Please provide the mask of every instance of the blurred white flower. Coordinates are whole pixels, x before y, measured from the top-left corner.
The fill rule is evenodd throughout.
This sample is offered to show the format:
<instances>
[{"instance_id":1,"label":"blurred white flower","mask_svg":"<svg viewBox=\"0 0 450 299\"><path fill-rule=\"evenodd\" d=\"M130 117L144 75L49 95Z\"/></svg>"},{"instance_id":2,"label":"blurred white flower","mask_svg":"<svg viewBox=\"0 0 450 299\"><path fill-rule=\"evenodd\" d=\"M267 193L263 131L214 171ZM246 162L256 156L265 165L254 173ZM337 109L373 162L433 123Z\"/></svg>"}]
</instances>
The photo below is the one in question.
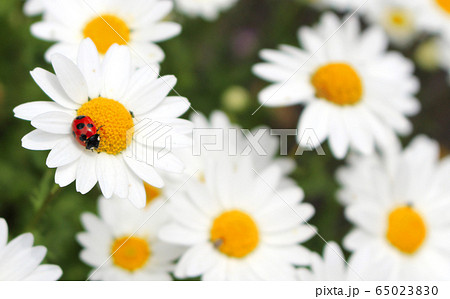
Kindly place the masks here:
<instances>
[{"instance_id":1,"label":"blurred white flower","mask_svg":"<svg viewBox=\"0 0 450 299\"><path fill-rule=\"evenodd\" d=\"M227 10L233 6L238 0L174 0L176 4L178 10L190 17L200 17L210 21L216 20L218 17L220 12Z\"/></svg>"},{"instance_id":2,"label":"blurred white flower","mask_svg":"<svg viewBox=\"0 0 450 299\"><path fill-rule=\"evenodd\" d=\"M159 235L162 239L175 244L188 246L188 250L181 258L176 267L175 276L180 278L202 276L202 280L295 280L295 270L293 265L308 265L310 261L310 252L299 244L311 238L315 234L315 229L304 224L314 215L314 209L310 204L302 203L303 191L296 185L283 182L283 175L279 166L273 165L267 168L258 175L254 172L251 159L244 157L238 163L234 163L225 154L221 159L210 160L207 166L203 183L194 180L187 185L186 192L179 192L168 202L168 210L174 218L173 223L162 228Z\"/></svg>"},{"instance_id":3,"label":"blurred white flower","mask_svg":"<svg viewBox=\"0 0 450 299\"><path fill-rule=\"evenodd\" d=\"M8 244L8 227L6 221L2 218L0 218L0 280L7 281L16 281L20 280L37 281L52 281L57 280L62 276L62 271L60 267L55 265L41 264L48 250L43 246L33 246L34 238L31 233L26 233L19 236L12 240Z\"/></svg>"},{"instance_id":4,"label":"blurred white flower","mask_svg":"<svg viewBox=\"0 0 450 299\"><path fill-rule=\"evenodd\" d=\"M302 104L306 106L300 118L298 137L301 146L317 146L327 138L333 155L338 158L344 158L349 148L364 154L372 154L376 145L380 148L389 148L396 139L395 133L406 135L411 132L412 126L406 116L415 115L420 109L420 105L414 94L419 90L419 81L413 76L414 64L396 52L387 52L388 43L386 35L379 27L372 27L361 33L358 18L352 18L338 30L341 23L335 15L326 13L315 28L301 27L298 34L303 49L281 44L280 50L261 50L261 57L268 62L255 65L253 70L256 75L273 83L258 94L260 103L267 106L285 106ZM306 129L313 129L319 141L301 138Z\"/></svg>"},{"instance_id":5,"label":"blurred white flower","mask_svg":"<svg viewBox=\"0 0 450 299\"><path fill-rule=\"evenodd\" d=\"M356 11L356 14L361 16L372 25L378 25L382 27L392 42L395 46L404 47L410 45L421 31L418 29L417 19L420 12L414 0L410 1L396 0L379 0L375 1L355 0L319 0L318 4L323 7L330 7L342 12L352 13Z\"/></svg>"},{"instance_id":6,"label":"blurred white flower","mask_svg":"<svg viewBox=\"0 0 450 299\"><path fill-rule=\"evenodd\" d=\"M316 253L312 253L310 270L303 268L298 269L297 275L299 280L306 281L343 281L348 280L348 270L343 253L339 245L334 242L330 242L324 247L323 258Z\"/></svg>"},{"instance_id":7,"label":"blurred white flower","mask_svg":"<svg viewBox=\"0 0 450 299\"><path fill-rule=\"evenodd\" d=\"M209 120L202 114L192 114L190 118L194 125L193 144L192 148L175 149L174 153L182 160L185 167L185 176L174 175L166 176L175 184L171 184L176 188L188 178L192 176L200 181L204 181L204 177L207 166L210 160L220 160L225 154L232 163L238 164L243 160L243 155L252 161L256 171L262 171L273 164L278 165L284 174L289 174L295 169L295 161L286 157L277 157L280 147L280 142L278 136L271 135L268 127L259 127L249 131L246 133L256 137L259 129L264 130L264 133L258 137L258 146L260 146L264 152L257 152L260 148L256 149L249 141L250 137L246 137L240 127L232 123L225 113L221 111L212 112Z\"/></svg>"},{"instance_id":8,"label":"blurred white flower","mask_svg":"<svg viewBox=\"0 0 450 299\"><path fill-rule=\"evenodd\" d=\"M366 19L373 24L381 25L393 43L398 46L403 47L410 45L417 37L421 31L418 29L418 18L419 12L413 1L393 0L379 0L375 1L368 1L366 5L361 9L361 13L367 17Z\"/></svg>"},{"instance_id":9,"label":"blurred white flower","mask_svg":"<svg viewBox=\"0 0 450 299\"><path fill-rule=\"evenodd\" d=\"M143 181L159 188L165 184L156 169L172 172L181 173L184 169L182 162L170 152L162 156L158 154L162 148L167 150L166 140L159 135L145 135L135 132L140 130L140 124L145 121L170 129L163 136L170 138L170 147L190 146L191 140L187 134L192 132L191 122L177 118L189 108L189 102L184 98L167 96L176 83L176 78L172 76L161 77L147 66L134 70L131 64L131 56L128 48L116 45L109 50L101 63L94 43L88 38L81 45L77 66L68 58L56 53L51 59L56 75L39 68L31 72L35 81L54 102L33 102L20 105L14 109L15 116L22 119L29 120L36 129L22 139L22 147L33 150L51 150L47 160L47 166L56 169L55 181L63 188L76 180L76 190L84 195L98 183L104 196L109 198L114 194L122 198L127 198L137 207L145 207L145 191ZM82 145L83 134L78 136L73 128L74 119L81 116L90 117L97 131L97 144L89 146L89 141Z\"/></svg>"},{"instance_id":10,"label":"blurred white flower","mask_svg":"<svg viewBox=\"0 0 450 299\"><path fill-rule=\"evenodd\" d=\"M338 191L337 198L344 206L355 202L367 194L371 196L380 197L384 194L380 193L385 191L389 182L386 178L386 172L391 172L391 165L389 165L389 160L383 156L383 159L377 155L364 156L356 155L350 155L347 159L347 165L338 169L336 173L337 180L340 184L342 188Z\"/></svg>"},{"instance_id":11,"label":"blurred white flower","mask_svg":"<svg viewBox=\"0 0 450 299\"><path fill-rule=\"evenodd\" d=\"M420 136L415 138L403 152L399 152L396 158L386 163L383 157L359 157L341 178L345 192L340 196L350 196L344 201L348 202L345 212L346 218L356 226L344 239L344 246L353 253L350 259L350 266L365 279L387 280L450 280L450 259L448 253L450 249L450 185L448 181L450 174L450 157L439 160L439 144L424 136ZM361 176L364 170L367 175Z\"/></svg>"},{"instance_id":12,"label":"blurred white flower","mask_svg":"<svg viewBox=\"0 0 450 299\"><path fill-rule=\"evenodd\" d=\"M417 12L418 10L417 18L418 26L422 29L429 32L439 34L446 35L450 35L450 1L446 0L411 0L411 5L417 6Z\"/></svg>"},{"instance_id":13,"label":"blurred white flower","mask_svg":"<svg viewBox=\"0 0 450 299\"><path fill-rule=\"evenodd\" d=\"M34 16L43 13L44 9L43 0L26 0L25 4L24 5L24 13L28 16Z\"/></svg>"},{"instance_id":14,"label":"blurred white flower","mask_svg":"<svg viewBox=\"0 0 450 299\"><path fill-rule=\"evenodd\" d=\"M92 39L101 55L105 55L108 49L114 44L125 45L130 47L133 59L133 65L140 66L147 64L157 64L164 60L164 51L154 43L169 39L179 34L182 26L173 22L161 21L171 12L173 5L172 1L166 0L155 0L149 1L131 0L127 1L107 0L82 1L78 0L40 0L44 5L44 19L32 25L31 30L33 35L44 40L57 42L44 55L49 62L53 53L60 53L72 59L76 59L78 47L81 41L86 38Z\"/></svg>"},{"instance_id":15,"label":"blurred white flower","mask_svg":"<svg viewBox=\"0 0 450 299\"><path fill-rule=\"evenodd\" d=\"M137 209L126 200L115 198L110 199L100 198L98 203L99 217L90 213L83 213L81 219L86 232L77 234L77 239L83 248L80 254L80 259L87 264L95 268L90 274L90 279L95 280L171 280L169 273L173 271L175 261L183 252L182 247L166 243L158 239L157 234L159 229L169 221L169 216L164 206L164 200L156 200L149 203L146 209Z\"/></svg>"}]
</instances>

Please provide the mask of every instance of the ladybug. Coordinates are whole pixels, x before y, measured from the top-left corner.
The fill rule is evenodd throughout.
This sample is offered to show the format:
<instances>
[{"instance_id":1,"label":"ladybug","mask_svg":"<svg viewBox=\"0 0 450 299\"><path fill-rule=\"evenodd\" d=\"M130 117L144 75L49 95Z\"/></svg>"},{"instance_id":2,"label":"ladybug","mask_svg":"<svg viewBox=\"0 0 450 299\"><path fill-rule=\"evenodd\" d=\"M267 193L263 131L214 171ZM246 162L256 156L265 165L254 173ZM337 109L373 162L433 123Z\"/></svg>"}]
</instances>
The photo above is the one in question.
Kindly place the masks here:
<instances>
[{"instance_id":1,"label":"ladybug","mask_svg":"<svg viewBox=\"0 0 450 299\"><path fill-rule=\"evenodd\" d=\"M98 149L100 140L100 135L98 134L98 130L90 117L81 115L75 118L72 123L72 131L73 135L79 144L80 144L89 150L94 149Z\"/></svg>"}]
</instances>

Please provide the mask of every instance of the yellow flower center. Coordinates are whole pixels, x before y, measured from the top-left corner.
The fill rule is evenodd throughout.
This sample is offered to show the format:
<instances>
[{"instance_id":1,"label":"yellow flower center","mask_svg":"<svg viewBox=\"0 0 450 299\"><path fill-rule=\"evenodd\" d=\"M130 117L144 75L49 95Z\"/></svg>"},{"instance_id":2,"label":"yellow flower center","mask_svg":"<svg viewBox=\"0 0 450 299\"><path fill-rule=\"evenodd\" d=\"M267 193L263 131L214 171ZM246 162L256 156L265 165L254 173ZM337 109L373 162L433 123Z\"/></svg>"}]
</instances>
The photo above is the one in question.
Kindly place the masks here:
<instances>
[{"instance_id":1,"label":"yellow flower center","mask_svg":"<svg viewBox=\"0 0 450 299\"><path fill-rule=\"evenodd\" d=\"M406 24L407 20L406 16L405 15L402 11L396 10L395 10L391 12L390 17L391 23L396 26L401 27Z\"/></svg>"},{"instance_id":2,"label":"yellow flower center","mask_svg":"<svg viewBox=\"0 0 450 299\"><path fill-rule=\"evenodd\" d=\"M147 207L150 203L161 195L161 189L153 186L149 184L144 182L144 185L146 193L146 205Z\"/></svg>"},{"instance_id":3,"label":"yellow flower center","mask_svg":"<svg viewBox=\"0 0 450 299\"><path fill-rule=\"evenodd\" d=\"M403 206L393 210L389 215L388 220L388 227L386 237L391 244L403 253L412 254L416 252L424 242L426 235L426 226L422 218L415 210L408 206Z\"/></svg>"},{"instance_id":4,"label":"yellow flower center","mask_svg":"<svg viewBox=\"0 0 450 299\"><path fill-rule=\"evenodd\" d=\"M115 15L105 14L95 18L88 22L84 28L83 32L84 38L91 38L98 50L100 54L105 54L108 50L113 44L126 45L130 40L130 30L128 26L125 21Z\"/></svg>"},{"instance_id":5,"label":"yellow flower center","mask_svg":"<svg viewBox=\"0 0 450 299\"><path fill-rule=\"evenodd\" d=\"M149 245L147 241L143 239L135 237L127 238L129 237L122 237L115 240L112 246L111 251L113 262L115 265L129 271L133 271L137 270L141 268L146 264L149 259L151 255L151 250Z\"/></svg>"},{"instance_id":6,"label":"yellow flower center","mask_svg":"<svg viewBox=\"0 0 450 299\"><path fill-rule=\"evenodd\" d=\"M411 12L403 8L393 7L386 11L385 20L385 24L386 30L394 31L398 32L400 31L404 32L406 31L411 32L415 30L414 19Z\"/></svg>"},{"instance_id":7,"label":"yellow flower center","mask_svg":"<svg viewBox=\"0 0 450 299\"><path fill-rule=\"evenodd\" d=\"M450 0L435 0L441 9L444 10L445 13L450 14Z\"/></svg>"},{"instance_id":8,"label":"yellow flower center","mask_svg":"<svg viewBox=\"0 0 450 299\"><path fill-rule=\"evenodd\" d=\"M114 100L101 97L98 97L87 102L78 109L77 114L78 116L82 115L89 116L94 123L100 135L100 143L97 152L105 152L109 154L116 155L126 149L131 142L134 131L134 125L131 113L120 103Z\"/></svg>"},{"instance_id":9,"label":"yellow flower center","mask_svg":"<svg viewBox=\"0 0 450 299\"><path fill-rule=\"evenodd\" d=\"M352 105L357 103L362 99L363 89L361 79L356 71L349 65L345 63L330 63L319 68L314 74L311 79L311 82L315 89L317 98L323 98L337 105Z\"/></svg>"},{"instance_id":10,"label":"yellow flower center","mask_svg":"<svg viewBox=\"0 0 450 299\"><path fill-rule=\"evenodd\" d=\"M238 258L244 257L253 251L257 246L259 242L259 234L257 226L252 218L247 214L237 210L232 210L223 213L214 220L210 233L210 240L219 251L228 256Z\"/></svg>"},{"instance_id":11,"label":"yellow flower center","mask_svg":"<svg viewBox=\"0 0 450 299\"><path fill-rule=\"evenodd\" d=\"M206 181L205 174L202 172L200 172L198 176L198 180L203 183L207 182Z\"/></svg>"}]
</instances>

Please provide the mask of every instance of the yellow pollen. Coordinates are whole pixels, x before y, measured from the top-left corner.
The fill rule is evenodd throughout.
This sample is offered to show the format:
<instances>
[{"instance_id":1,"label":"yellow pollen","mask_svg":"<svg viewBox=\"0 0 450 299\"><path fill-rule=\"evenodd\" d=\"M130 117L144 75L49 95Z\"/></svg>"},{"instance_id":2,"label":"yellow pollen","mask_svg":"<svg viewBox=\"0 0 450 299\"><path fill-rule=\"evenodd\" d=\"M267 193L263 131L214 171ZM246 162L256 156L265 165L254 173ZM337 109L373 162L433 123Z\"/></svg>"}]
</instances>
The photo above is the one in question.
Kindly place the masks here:
<instances>
[{"instance_id":1,"label":"yellow pollen","mask_svg":"<svg viewBox=\"0 0 450 299\"><path fill-rule=\"evenodd\" d=\"M89 116L94 123L100 135L100 143L97 152L105 152L109 154L116 155L126 149L131 142L134 131L134 125L131 113L120 103L114 100L101 97L98 97L87 102L80 107L77 112L78 116L82 115Z\"/></svg>"},{"instance_id":2,"label":"yellow pollen","mask_svg":"<svg viewBox=\"0 0 450 299\"><path fill-rule=\"evenodd\" d=\"M113 263L117 266L129 271L134 271L139 269L143 267L147 262L151 254L151 250L147 241L143 239L135 237L127 238L129 237L122 237L115 240L112 246L111 251Z\"/></svg>"},{"instance_id":3,"label":"yellow pollen","mask_svg":"<svg viewBox=\"0 0 450 299\"><path fill-rule=\"evenodd\" d=\"M205 174L202 172L200 172L198 176L198 180L203 183L207 182L206 181Z\"/></svg>"},{"instance_id":4,"label":"yellow pollen","mask_svg":"<svg viewBox=\"0 0 450 299\"><path fill-rule=\"evenodd\" d=\"M259 234L257 226L251 217L245 213L237 210L232 210L223 213L214 220L210 233L210 240L219 251L228 256L236 258L243 258L254 250L257 246L259 242Z\"/></svg>"},{"instance_id":5,"label":"yellow pollen","mask_svg":"<svg viewBox=\"0 0 450 299\"><path fill-rule=\"evenodd\" d=\"M391 23L395 25L400 27L401 26L405 25L407 21L406 16L400 11L392 11L390 15Z\"/></svg>"},{"instance_id":6,"label":"yellow pollen","mask_svg":"<svg viewBox=\"0 0 450 299\"><path fill-rule=\"evenodd\" d=\"M390 243L400 251L407 254L412 254L416 252L424 242L426 235L426 226L422 218L415 210L408 206L403 206L393 210L389 215L388 220L388 227L386 237Z\"/></svg>"},{"instance_id":7,"label":"yellow pollen","mask_svg":"<svg viewBox=\"0 0 450 299\"><path fill-rule=\"evenodd\" d=\"M109 48L114 44L124 45L130 41L130 30L128 26L125 21L118 17L113 15L107 14L103 15L95 18L88 22L84 28L83 32L84 38L91 38L98 50L102 54L106 54Z\"/></svg>"},{"instance_id":8,"label":"yellow pollen","mask_svg":"<svg viewBox=\"0 0 450 299\"><path fill-rule=\"evenodd\" d=\"M323 98L337 105L352 105L357 103L361 100L363 92L363 88L361 80L358 74L350 65L343 63L330 63L319 68L314 74L311 79L311 82L315 89L317 98Z\"/></svg>"},{"instance_id":9,"label":"yellow pollen","mask_svg":"<svg viewBox=\"0 0 450 299\"><path fill-rule=\"evenodd\" d=\"M150 203L161 195L161 189L153 186L149 184L144 182L144 185L146 193L146 205L147 207Z\"/></svg>"},{"instance_id":10,"label":"yellow pollen","mask_svg":"<svg viewBox=\"0 0 450 299\"><path fill-rule=\"evenodd\" d=\"M450 0L435 0L436 2L442 10L444 10L445 13L450 14Z\"/></svg>"}]
</instances>

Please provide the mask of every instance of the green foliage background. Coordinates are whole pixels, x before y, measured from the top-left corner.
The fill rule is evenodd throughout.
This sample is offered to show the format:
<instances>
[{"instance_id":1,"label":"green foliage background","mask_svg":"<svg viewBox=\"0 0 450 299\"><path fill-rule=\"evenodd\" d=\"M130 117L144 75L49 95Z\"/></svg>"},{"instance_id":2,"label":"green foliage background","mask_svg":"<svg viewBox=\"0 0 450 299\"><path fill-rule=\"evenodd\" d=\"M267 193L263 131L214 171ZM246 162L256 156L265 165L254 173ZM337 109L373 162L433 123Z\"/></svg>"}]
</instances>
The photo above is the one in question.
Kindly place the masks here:
<instances>
[{"instance_id":1,"label":"green foliage background","mask_svg":"<svg viewBox=\"0 0 450 299\"><path fill-rule=\"evenodd\" d=\"M78 259L80 248L74 237L76 233L81 231L80 214L86 211L96 212L96 200L100 192L95 188L85 197L76 192L73 184L63 189L58 188L54 183L54 170L46 167L45 162L48 152L29 151L21 147L21 138L32 129L28 122L13 118L12 109L21 103L38 100L49 100L30 77L29 71L36 67L42 67L51 71L51 67L42 56L50 44L33 38L29 30L30 25L40 18L27 18L22 12L22 2L18 0L1 0L0 5L0 216L8 221L11 238L25 232L33 232L37 244L46 246L48 250L46 262L60 265L64 271L63 280L85 280L90 269ZM231 119L245 128L267 125L273 128L295 128L302 108L298 106L277 109L263 108L252 117L251 113L258 107L257 93L267 84L251 74L251 66L259 61L258 50L265 48L276 48L280 43L297 45L296 32L301 25L311 25L318 21L320 13L301 1L287 0L240 0L237 5L214 22L186 18L176 13L172 17L184 27L181 35L160 45L167 55L160 74L175 74L178 78L177 91L188 98L196 110L207 115L215 109L225 110ZM298 166L293 176L306 193L306 200L316 206L316 214L311 221L326 240L334 240L340 242L351 227L345 219L342 209L335 199L335 193L338 187L334 179L334 171L344 161L335 161L325 145L326 156L317 156L312 152L296 158ZM414 134L424 133L437 140L446 148L450 148L449 131L449 108L450 92L443 70L430 73L418 70L417 74L423 84L419 96L423 107L421 113L413 118ZM224 92L230 87L238 85L248 90L251 103L241 112L227 111L222 100ZM319 238L315 237L305 245L314 251L321 252L324 244ZM415 46L402 52L412 58ZM290 144L295 147L295 140L291 137ZM403 141L408 142L411 137Z\"/></svg>"}]
</instances>

